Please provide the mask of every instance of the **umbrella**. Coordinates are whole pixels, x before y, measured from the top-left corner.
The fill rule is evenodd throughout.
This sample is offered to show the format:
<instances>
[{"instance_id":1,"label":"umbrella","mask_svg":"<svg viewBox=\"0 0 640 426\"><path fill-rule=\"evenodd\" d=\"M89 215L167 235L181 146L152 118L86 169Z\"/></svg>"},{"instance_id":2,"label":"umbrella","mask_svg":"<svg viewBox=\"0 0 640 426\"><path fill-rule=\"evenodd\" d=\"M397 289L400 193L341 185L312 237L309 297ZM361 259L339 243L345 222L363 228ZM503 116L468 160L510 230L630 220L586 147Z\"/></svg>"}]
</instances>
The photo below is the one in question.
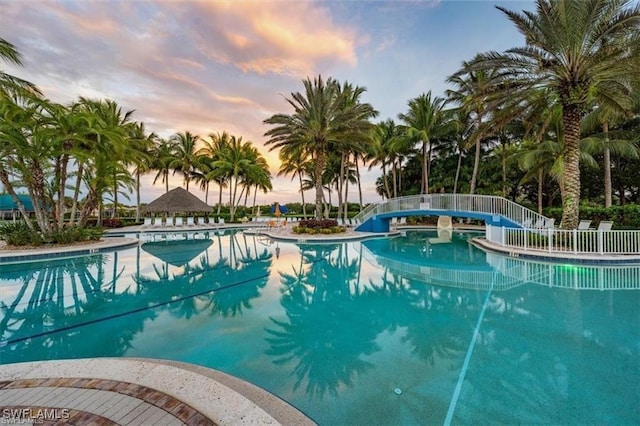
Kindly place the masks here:
<instances>
[{"instance_id":1,"label":"umbrella","mask_svg":"<svg viewBox=\"0 0 640 426\"><path fill-rule=\"evenodd\" d=\"M143 208L143 213L155 213L157 212L171 214L193 212L212 212L213 208L202 201L197 197L179 186L161 196L144 207Z\"/></svg>"},{"instance_id":2,"label":"umbrella","mask_svg":"<svg viewBox=\"0 0 640 426\"><path fill-rule=\"evenodd\" d=\"M280 203L275 203L271 208L271 212L275 214L276 217L278 217L283 214L286 214L288 211L288 207L283 205L278 204Z\"/></svg>"}]
</instances>

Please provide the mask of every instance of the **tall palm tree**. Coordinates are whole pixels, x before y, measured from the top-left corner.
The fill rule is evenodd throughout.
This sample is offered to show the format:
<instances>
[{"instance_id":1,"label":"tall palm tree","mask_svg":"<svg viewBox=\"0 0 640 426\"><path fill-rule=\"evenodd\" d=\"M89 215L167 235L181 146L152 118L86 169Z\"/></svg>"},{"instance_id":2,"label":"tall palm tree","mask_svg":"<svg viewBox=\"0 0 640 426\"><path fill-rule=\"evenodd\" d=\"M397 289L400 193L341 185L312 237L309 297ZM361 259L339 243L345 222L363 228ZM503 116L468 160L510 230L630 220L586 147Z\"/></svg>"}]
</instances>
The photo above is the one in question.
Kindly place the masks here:
<instances>
[{"instance_id":1,"label":"tall palm tree","mask_svg":"<svg viewBox=\"0 0 640 426\"><path fill-rule=\"evenodd\" d=\"M308 170L312 166L311 162L304 157L301 147L296 145L297 146L285 146L279 151L280 167L277 176L292 174L292 181L297 175L299 182L302 203L303 218L307 219L306 205L303 186L303 177L308 174Z\"/></svg>"},{"instance_id":2,"label":"tall palm tree","mask_svg":"<svg viewBox=\"0 0 640 426\"><path fill-rule=\"evenodd\" d=\"M176 148L173 141L160 138L158 138L151 150L152 156L151 170L158 171L153 181L154 185L159 178L165 185L165 192L169 192L169 174L171 170L171 164L174 160L176 156Z\"/></svg>"},{"instance_id":3,"label":"tall palm tree","mask_svg":"<svg viewBox=\"0 0 640 426\"><path fill-rule=\"evenodd\" d=\"M425 194L429 194L429 174L431 158L432 140L443 135L444 133L449 131L449 124L444 113L445 99L438 97L433 98L430 91L409 101L407 113L398 114L398 118L404 122L406 126L407 136L422 144L422 164L423 168L422 172L421 193Z\"/></svg>"},{"instance_id":4,"label":"tall palm tree","mask_svg":"<svg viewBox=\"0 0 640 426\"><path fill-rule=\"evenodd\" d=\"M219 185L219 199L218 208L220 208L224 178L222 177L216 179L213 167L213 163L221 159L221 155L224 150L230 144L230 135L226 132L221 133L212 133L208 135L208 138L201 140L202 146L197 152L196 154L201 157L200 166L202 175L200 179L204 190L205 190L205 202L208 203L209 184L213 181L217 181Z\"/></svg>"},{"instance_id":5,"label":"tall palm tree","mask_svg":"<svg viewBox=\"0 0 640 426\"><path fill-rule=\"evenodd\" d=\"M488 126L487 122L492 111L489 101L490 92L496 84L497 76L496 71L492 69L470 70L465 65L461 71L449 77L447 81L455 85L456 89L446 91L448 99L458 104L466 113L459 116L471 119L469 139L466 149L475 148L474 164L470 186L470 194L474 194L477 187L482 142L490 133L493 126Z\"/></svg>"},{"instance_id":6,"label":"tall palm tree","mask_svg":"<svg viewBox=\"0 0 640 426\"><path fill-rule=\"evenodd\" d=\"M144 123L138 121L131 131L130 138L135 154L131 160L134 167L136 199L136 222L140 222L140 207L141 203L140 194L140 179L142 175L151 170L152 164L152 151L155 146L157 135L152 132L147 134Z\"/></svg>"},{"instance_id":7,"label":"tall palm tree","mask_svg":"<svg viewBox=\"0 0 640 426\"><path fill-rule=\"evenodd\" d=\"M510 99L525 99L529 91L536 88L547 88L556 94L562 107L564 179L562 227L572 229L577 227L579 218L580 184L579 153L580 125L582 117L594 95L602 86L609 88L609 102L616 102L617 94L623 95L630 92L629 82L637 82L640 78L640 4L629 0L536 0L536 12L515 12L498 7L516 27L525 38L525 46L508 50L504 53L490 52L479 55L466 67L471 70L497 70L503 81L496 88L496 93Z\"/></svg>"},{"instance_id":8,"label":"tall palm tree","mask_svg":"<svg viewBox=\"0 0 640 426\"><path fill-rule=\"evenodd\" d=\"M601 93L599 98L604 98L602 102L596 104L586 116L583 121L582 132L589 135L588 141L591 145L590 152L598 152L603 154L604 187L605 193L605 208L611 207L612 201L611 153L617 154L629 158L639 158L640 152L634 140L626 134L614 130L612 135L611 130L617 125L623 123L629 116L629 111L640 112L640 91L635 91L629 99L627 105L621 103L626 99L620 99L612 105L607 102L608 93ZM627 110L620 110L618 106L625 106Z\"/></svg>"},{"instance_id":9,"label":"tall palm tree","mask_svg":"<svg viewBox=\"0 0 640 426\"><path fill-rule=\"evenodd\" d=\"M187 131L182 133L178 133L171 138L175 148L173 161L171 161L170 166L175 172L179 172L183 175L187 192L189 189L189 184L198 163L197 144L200 139L198 136Z\"/></svg>"},{"instance_id":10,"label":"tall palm tree","mask_svg":"<svg viewBox=\"0 0 640 426\"><path fill-rule=\"evenodd\" d=\"M376 113L368 103L349 102L350 93L341 90L338 82L330 77L326 82L319 76L313 80L303 79L304 93L297 92L285 99L294 110L294 114L276 114L263 121L273 127L264 134L269 137L266 145L272 145L271 150L289 146L298 146L304 153L304 158L313 159L314 163L316 218L321 218L324 195L322 177L327 161L327 156L332 146L354 139L360 140L371 126L368 119Z\"/></svg>"}]
</instances>

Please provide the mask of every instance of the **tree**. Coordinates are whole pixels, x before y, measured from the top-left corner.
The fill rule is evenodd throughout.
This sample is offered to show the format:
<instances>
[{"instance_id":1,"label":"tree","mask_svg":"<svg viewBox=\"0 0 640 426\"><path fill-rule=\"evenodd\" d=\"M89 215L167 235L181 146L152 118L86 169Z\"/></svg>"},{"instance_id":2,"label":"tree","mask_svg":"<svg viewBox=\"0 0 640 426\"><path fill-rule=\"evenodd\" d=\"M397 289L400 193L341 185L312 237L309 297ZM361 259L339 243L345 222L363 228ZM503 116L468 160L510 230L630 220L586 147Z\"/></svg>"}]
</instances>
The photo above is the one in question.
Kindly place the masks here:
<instances>
[{"instance_id":1,"label":"tree","mask_svg":"<svg viewBox=\"0 0 640 426\"><path fill-rule=\"evenodd\" d=\"M322 205L324 197L322 177L327 161L327 156L331 148L349 140L361 140L371 126L368 119L376 114L374 109L367 103L349 101L350 91L341 91L339 83L330 77L326 82L319 76L312 81L309 79L303 80L304 93L297 92L285 99L294 110L294 114L276 114L263 121L273 127L264 134L269 137L266 145L272 145L271 150L291 146L298 146L305 159L312 159L314 164L316 218L320 218L322 213Z\"/></svg>"},{"instance_id":2,"label":"tree","mask_svg":"<svg viewBox=\"0 0 640 426\"><path fill-rule=\"evenodd\" d=\"M444 111L445 99L438 97L432 98L430 90L427 94L422 94L416 98L412 99L408 102L409 109L407 113L402 113L397 116L407 125L406 130L407 136L417 142L422 142L422 163L423 167L422 176L421 191L424 195L429 193L429 174L432 150L432 143L433 139L440 137L451 130L450 123Z\"/></svg>"},{"instance_id":3,"label":"tree","mask_svg":"<svg viewBox=\"0 0 640 426\"><path fill-rule=\"evenodd\" d=\"M189 184L198 163L198 158L196 146L200 138L187 131L183 133L178 133L171 138L174 148L174 159L170 162L169 167L183 175L187 192L189 189Z\"/></svg>"},{"instance_id":4,"label":"tree","mask_svg":"<svg viewBox=\"0 0 640 426\"><path fill-rule=\"evenodd\" d=\"M570 229L576 229L579 219L580 183L579 154L580 126L582 117L596 92L605 85L610 91L609 96L610 102L615 102L618 94L627 94L630 90L630 82L637 82L640 78L640 4L627 0L536 0L536 12L517 13L498 7L517 28L525 38L526 46L510 49L503 53L491 52L478 55L468 66L468 70L497 70L502 80L501 84L495 86L496 93L504 99L525 99L532 89L547 88L557 96L562 109L562 123L564 136L563 157L564 162L563 179L563 213L561 226Z\"/></svg>"}]
</instances>

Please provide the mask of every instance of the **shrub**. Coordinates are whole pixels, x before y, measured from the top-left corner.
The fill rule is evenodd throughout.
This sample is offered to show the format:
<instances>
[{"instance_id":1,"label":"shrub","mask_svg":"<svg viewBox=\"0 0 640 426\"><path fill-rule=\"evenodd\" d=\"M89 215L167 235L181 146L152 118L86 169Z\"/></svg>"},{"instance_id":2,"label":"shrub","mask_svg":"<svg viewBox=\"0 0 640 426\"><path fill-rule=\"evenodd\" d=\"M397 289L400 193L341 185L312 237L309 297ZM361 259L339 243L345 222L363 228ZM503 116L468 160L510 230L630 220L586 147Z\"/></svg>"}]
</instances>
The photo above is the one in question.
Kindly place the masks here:
<instances>
[{"instance_id":1,"label":"shrub","mask_svg":"<svg viewBox=\"0 0 640 426\"><path fill-rule=\"evenodd\" d=\"M0 238L6 241L7 244L13 246L40 246L44 244L70 244L85 241L96 241L100 239L104 233L103 229L99 228L83 228L75 226L61 229L53 233L44 235L40 232L35 232L30 230L24 221L9 223L0 226Z\"/></svg>"},{"instance_id":2,"label":"shrub","mask_svg":"<svg viewBox=\"0 0 640 426\"><path fill-rule=\"evenodd\" d=\"M333 228L331 227L337 226L337 221L333 219L309 219L300 221L300 226L307 228L320 229Z\"/></svg>"},{"instance_id":3,"label":"shrub","mask_svg":"<svg viewBox=\"0 0 640 426\"><path fill-rule=\"evenodd\" d=\"M8 245L17 246L38 246L43 245L44 241L40 233L31 231L26 222L23 220L21 221L6 223L0 226L0 238L4 240Z\"/></svg>"},{"instance_id":4,"label":"shrub","mask_svg":"<svg viewBox=\"0 0 640 426\"><path fill-rule=\"evenodd\" d=\"M114 218L103 219L103 226L107 228L118 228L122 227L122 222L120 219Z\"/></svg>"}]
</instances>

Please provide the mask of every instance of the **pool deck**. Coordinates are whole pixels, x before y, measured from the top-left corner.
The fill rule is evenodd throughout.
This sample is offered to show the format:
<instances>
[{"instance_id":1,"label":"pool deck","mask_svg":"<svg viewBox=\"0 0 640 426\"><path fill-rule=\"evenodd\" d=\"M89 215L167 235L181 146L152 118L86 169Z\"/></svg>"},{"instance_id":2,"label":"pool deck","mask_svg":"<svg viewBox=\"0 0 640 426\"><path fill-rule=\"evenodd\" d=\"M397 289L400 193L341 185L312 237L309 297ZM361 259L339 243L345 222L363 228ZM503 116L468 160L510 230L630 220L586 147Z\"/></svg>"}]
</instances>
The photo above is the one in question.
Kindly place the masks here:
<instances>
[{"instance_id":1,"label":"pool deck","mask_svg":"<svg viewBox=\"0 0 640 426\"><path fill-rule=\"evenodd\" d=\"M213 425L314 425L313 421L284 401L264 390L234 377L211 369L173 361L133 358L94 358L90 359L29 362L0 366L0 423L68 424L75 425Z\"/></svg>"}]
</instances>

